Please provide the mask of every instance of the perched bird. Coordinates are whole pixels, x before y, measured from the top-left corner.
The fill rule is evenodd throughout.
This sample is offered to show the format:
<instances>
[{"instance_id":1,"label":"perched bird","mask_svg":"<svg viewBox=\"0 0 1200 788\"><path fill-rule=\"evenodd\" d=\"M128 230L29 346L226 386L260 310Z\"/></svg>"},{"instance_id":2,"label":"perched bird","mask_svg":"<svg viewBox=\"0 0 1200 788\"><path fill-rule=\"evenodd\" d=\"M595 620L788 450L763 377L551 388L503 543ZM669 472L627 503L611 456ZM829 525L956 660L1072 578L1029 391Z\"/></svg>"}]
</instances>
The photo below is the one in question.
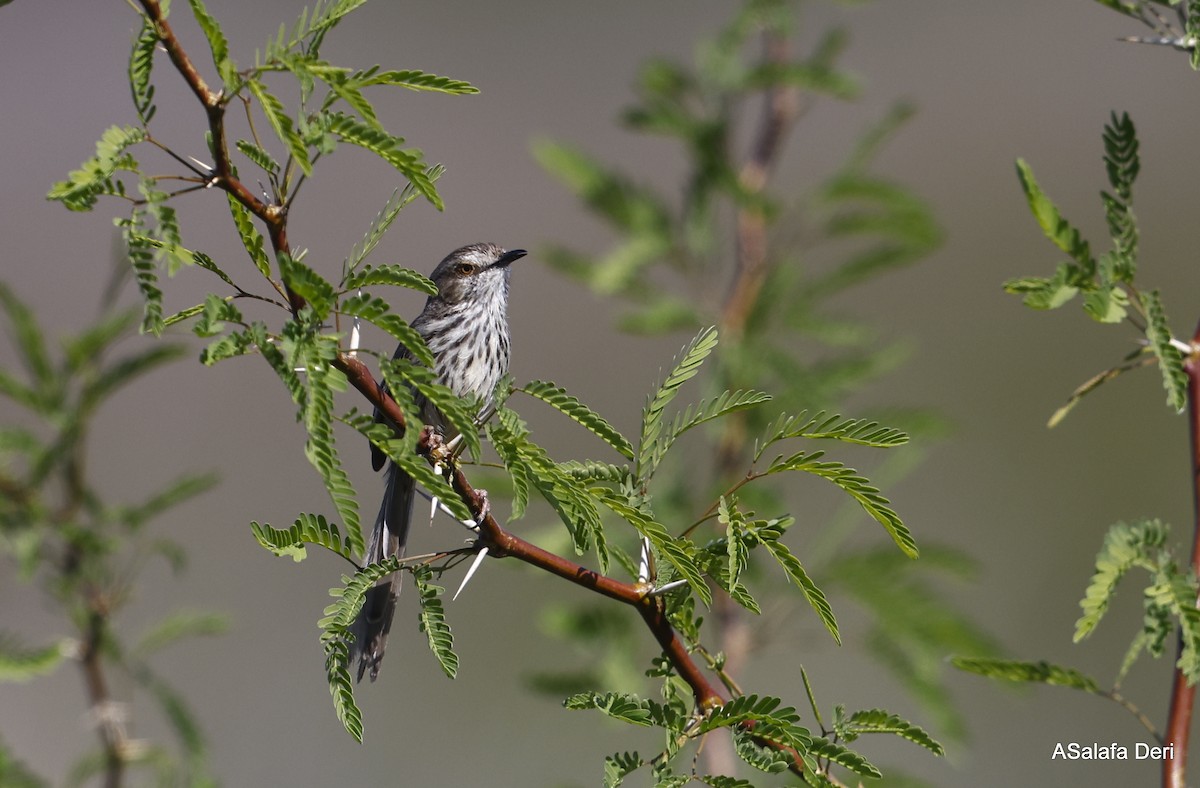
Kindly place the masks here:
<instances>
[{"instance_id":1,"label":"perched bird","mask_svg":"<svg viewBox=\"0 0 1200 788\"><path fill-rule=\"evenodd\" d=\"M510 338L506 313L512 263L528 253L522 249L508 251L488 242L459 248L445 257L430 275L439 292L429 297L420 315L410 324L424 339L434 357L437 380L459 397L475 397L487 405L500 379L507 373L510 359ZM385 491L365 557L365 563L375 563L394 555L403 557L411 520L415 481L372 445L372 465L377 472L387 463ZM351 630L355 638L350 651L350 661L358 660L358 681L368 670L372 681L376 680L396 606L400 577L396 574L381 579L367 594L362 611ZM454 438L454 429L434 405L415 394L422 421L449 439ZM402 343L395 352L394 358L409 358L409 351Z\"/></svg>"}]
</instances>

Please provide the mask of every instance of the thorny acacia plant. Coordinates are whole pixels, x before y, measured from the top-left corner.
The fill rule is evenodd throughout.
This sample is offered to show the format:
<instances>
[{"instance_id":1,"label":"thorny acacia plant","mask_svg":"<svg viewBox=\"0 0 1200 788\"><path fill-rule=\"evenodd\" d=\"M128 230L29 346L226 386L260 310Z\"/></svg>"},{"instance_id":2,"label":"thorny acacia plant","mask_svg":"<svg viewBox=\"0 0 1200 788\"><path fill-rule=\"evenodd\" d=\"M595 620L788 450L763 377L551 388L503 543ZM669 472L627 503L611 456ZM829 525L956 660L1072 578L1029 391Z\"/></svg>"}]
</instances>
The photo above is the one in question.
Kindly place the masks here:
<instances>
[{"instance_id":1,"label":"thorny acacia plant","mask_svg":"<svg viewBox=\"0 0 1200 788\"><path fill-rule=\"evenodd\" d=\"M1134 635L1110 688L1073 668L1048 663L959 657L953 661L961 669L1009 682L1032 682L1064 686L1113 700L1133 715L1159 743L1172 745L1174 756L1163 761L1162 785L1180 788L1184 785L1196 682L1200 677L1200 609L1197 605L1200 564L1200 511L1198 507L1190 557L1181 565L1169 543L1169 526L1155 517L1116 523L1107 531L1083 600L1074 635L1076 642L1090 636L1106 613L1122 578L1137 569L1150 575L1143 592L1144 615L1141 627ZM1126 372L1156 365L1164 385L1168 407L1177 412L1187 411L1192 450L1191 469L1196 486L1200 481L1200 328L1187 340L1172 334L1159 290L1145 287L1139 271L1139 231L1133 207L1133 186L1141 168L1140 145L1131 117L1113 113L1103 132L1104 161L1109 187L1101 196L1111 247L1099 255L1041 188L1026 161L1017 160L1017 175L1035 220L1054 245L1067 256L1050 277L1023 277L1005 282L1005 290L1022 296L1027 307L1045 310L1058 308L1080 298L1085 313L1099 324L1130 325L1138 333L1138 346L1118 363L1080 385L1049 419L1053 428L1090 392ZM1102 4L1153 28L1155 38L1129 37L1127 41L1167 45L1189 53L1193 69L1200 68L1200 3L1193 0L1152 1L1098 0ZM1176 660L1166 729L1161 730L1122 693L1121 683L1142 653L1163 657L1172 647ZM1200 508L1200 489L1193 490L1193 500ZM1119 451L1113 459L1126 459Z\"/></svg>"},{"instance_id":2,"label":"thorny acacia plant","mask_svg":"<svg viewBox=\"0 0 1200 788\"><path fill-rule=\"evenodd\" d=\"M0 283L0 307L5 314L9 337L23 369L0 369L0 395L21 410L14 423L0 426L0 554L10 558L20 579L41 585L74 632L47 645L31 646L21 632L0 630L0 681L26 681L49 675L67 662L79 667L89 714L97 730L99 748L73 761L68 777L69 785L80 785L100 775L109 788L121 785L132 767L154 774L161 784L210 786L205 738L183 698L159 669L160 651L188 637L221 633L226 625L223 616L199 611L181 611L168 616L134 639L123 638L118 622L151 559L164 558L178 573L185 563L182 547L157 533L150 524L171 509L212 487L216 478L208 474L187 474L135 504L119 504L92 479L88 462L91 433L98 412L111 398L148 373L180 358L185 349L180 343L157 342L130 350L116 347L134 331L141 310L108 308L92 326L61 341L61 353L51 353L45 330L28 307L6 286ZM174 732L179 750L136 736L130 693L122 687L131 687L155 701ZM0 742L0 785L31 788L45 784L4 751Z\"/></svg>"},{"instance_id":3,"label":"thorny acacia plant","mask_svg":"<svg viewBox=\"0 0 1200 788\"><path fill-rule=\"evenodd\" d=\"M774 697L743 693L717 653L704 648L701 608L724 596L753 611L759 608L747 569L750 555L761 554L797 588L835 641L840 629L825 595L783 538L794 520L785 514L758 515L742 502L760 480L797 472L814 475L843 491L882 528L903 556L917 556L914 538L886 499L867 479L817 447L831 441L888 450L907 441L905 433L864 420L800 411L767 417L740 437L752 450L729 464L706 507L685 521L661 516L656 507L656 474L677 440L696 427L770 408L771 395L746 386L721 390L693 405L673 408L677 395L718 347L718 329L701 326L647 399L636 440L630 440L573 396L549 381L501 387L498 413L485 432L511 480L514 520L537 492L557 514L573 546L573 558L549 552L513 534L494 517L460 465L449 461L417 419L410 391L419 390L456 424L470 425L474 404L456 400L420 365L379 362L392 396L384 394L360 357L380 353L352 345L359 321L370 322L406 346L427 367L431 354L411 328L375 291L387 285L432 292L426 277L397 265L364 262L403 208L418 197L441 209L436 183L442 172L381 126L367 92L388 86L463 95L477 91L466 82L416 71L334 66L320 56L325 36L364 0L321 3L269 38L250 66L234 61L219 23L199 0L187 3L209 46L215 78L210 84L198 59L177 39L164 2L137 0L143 23L130 57L129 77L138 123L106 130L93 157L49 193L71 210L91 210L102 196L127 201L131 212L119 220L144 304L142 327L152 334L182 323L210 341L200 357L204 364L257 354L277 373L307 430L306 454L329 492L337 524L321 514L301 513L288 530L253 523L253 534L267 549L300 560L312 544L339 554L352 566L321 621L327 676L337 716L358 740L364 731L347 665L347 632L368 588L382 575L400 570L412 573L421 605L420 623L443 670L452 677L459 665L435 578L485 548L492 557L515 558L635 610L661 650L648 671L662 683L658 701L606 689L573 694L568 708L593 708L632 724L663 729L664 747L651 758L628 752L606 759L606 782L613 785L642 765L651 768L660 784L681 784L694 777L715 785L739 784L731 777L699 774L683 754L716 730L731 732L740 758L766 772L790 770L815 784L826 784L834 765L863 777L880 774L864 757L844 746L866 733L891 732L939 754L942 748L922 729L882 710L839 711L827 727L813 705L820 734L801 724L800 714ZM379 447L478 535L475 545L359 567L363 538L356 492L343 468L335 439L335 424L347 425ZM288 223L300 186L345 143L372 151L407 180L340 266L309 262L291 241L304 230ZM195 164L152 133L155 67L166 60L205 109L210 163ZM200 189L223 193L250 264L222 261L186 247L174 207L177 196ZM617 459L556 461L535 443L509 400L517 392L547 403L594 433ZM190 264L208 270L220 282L203 303L166 315L161 275ZM134 154L148 148L169 156L181 170L174 176L147 176ZM755 1L738 24L768 28L791 4ZM400 427L394 434L357 408L337 404L350 387ZM289 109L269 84L284 76L296 80L299 104ZM785 61L768 63L755 79L785 78L807 67ZM750 223L763 220L769 206L747 193ZM706 542L695 541L696 526L714 521L721 525ZM612 205L637 213L642 205L619 194ZM232 123L243 114L246 137L233 140ZM264 194L247 187L247 179L263 180ZM598 571L576 562L591 554ZM746 325L721 330L736 338Z\"/></svg>"}]
</instances>

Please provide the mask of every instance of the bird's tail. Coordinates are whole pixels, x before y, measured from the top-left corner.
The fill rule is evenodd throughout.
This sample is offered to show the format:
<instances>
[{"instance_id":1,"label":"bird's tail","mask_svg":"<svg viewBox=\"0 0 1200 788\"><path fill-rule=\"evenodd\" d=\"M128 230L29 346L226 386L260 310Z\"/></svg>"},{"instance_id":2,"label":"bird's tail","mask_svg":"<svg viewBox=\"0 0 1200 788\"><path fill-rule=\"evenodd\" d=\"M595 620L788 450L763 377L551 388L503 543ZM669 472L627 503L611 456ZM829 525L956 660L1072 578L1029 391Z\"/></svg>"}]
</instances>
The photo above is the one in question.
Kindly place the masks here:
<instances>
[{"instance_id":1,"label":"bird's tail","mask_svg":"<svg viewBox=\"0 0 1200 788\"><path fill-rule=\"evenodd\" d=\"M357 678L359 682L368 670L372 682L377 678L400 589L400 573L383 577L367 592L363 607L351 629L354 639L350 646L350 662L358 661ZM394 555L403 557L410 527L414 485L413 479L389 462L386 478L385 492L376 520L365 558L366 563L374 563Z\"/></svg>"}]
</instances>

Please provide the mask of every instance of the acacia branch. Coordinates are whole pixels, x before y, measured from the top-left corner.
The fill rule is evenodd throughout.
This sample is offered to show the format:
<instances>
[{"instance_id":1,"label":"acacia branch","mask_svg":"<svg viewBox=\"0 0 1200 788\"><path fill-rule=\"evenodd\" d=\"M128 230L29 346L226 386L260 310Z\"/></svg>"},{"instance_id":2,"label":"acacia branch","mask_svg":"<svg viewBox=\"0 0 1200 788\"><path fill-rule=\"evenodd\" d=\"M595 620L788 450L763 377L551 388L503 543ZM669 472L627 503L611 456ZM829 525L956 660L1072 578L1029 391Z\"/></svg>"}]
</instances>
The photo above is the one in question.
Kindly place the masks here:
<instances>
[{"instance_id":1,"label":"acacia branch","mask_svg":"<svg viewBox=\"0 0 1200 788\"><path fill-rule=\"evenodd\" d=\"M450 486L470 510L477 523L480 541L487 547L491 557L516 559L601 595L635 608L674 669L692 690L698 709L706 712L723 705L728 701L709 679L667 618L664 600L650 593L654 589L645 583L629 583L610 577L539 547L504 529L488 510L484 496L472 486L461 468L453 467L449 477ZM333 365L345 374L352 385L403 433L405 427L404 415L398 405L377 383L365 365L356 358L340 353ZM759 743L788 754L792 761L791 769L798 774L803 772L803 762L799 752L763 738ZM422 435L416 446L417 453L432 462L434 449L438 442L429 435ZM751 731L754 725L748 724L744 728Z\"/></svg>"},{"instance_id":2,"label":"acacia branch","mask_svg":"<svg viewBox=\"0 0 1200 788\"><path fill-rule=\"evenodd\" d=\"M1182 670L1176 666L1174 673L1168 717L1164 738L1166 744L1174 746L1174 757L1163 761L1162 785L1166 788L1184 788L1188 753L1188 747L1195 700L1195 686L1190 685ZM1190 444L1190 458L1193 482L1194 526L1191 565L1193 576L1200 574L1200 361L1194 348L1183 365L1188 379L1187 397ZM1200 325L1191 340L1193 348L1200 346ZM1184 646L1181 631L1177 648L1181 654Z\"/></svg>"},{"instance_id":3,"label":"acacia branch","mask_svg":"<svg viewBox=\"0 0 1200 788\"><path fill-rule=\"evenodd\" d=\"M229 194L265 224L275 253L290 254L286 225L287 212L284 207L262 201L234 175L225 128L225 113L229 97L209 88L175 34L170 24L166 19L158 0L138 0L155 29L159 39L169 58L204 108L211 138L214 161L211 183ZM285 286L287 298L293 314L297 314L305 304L304 299Z\"/></svg>"}]
</instances>

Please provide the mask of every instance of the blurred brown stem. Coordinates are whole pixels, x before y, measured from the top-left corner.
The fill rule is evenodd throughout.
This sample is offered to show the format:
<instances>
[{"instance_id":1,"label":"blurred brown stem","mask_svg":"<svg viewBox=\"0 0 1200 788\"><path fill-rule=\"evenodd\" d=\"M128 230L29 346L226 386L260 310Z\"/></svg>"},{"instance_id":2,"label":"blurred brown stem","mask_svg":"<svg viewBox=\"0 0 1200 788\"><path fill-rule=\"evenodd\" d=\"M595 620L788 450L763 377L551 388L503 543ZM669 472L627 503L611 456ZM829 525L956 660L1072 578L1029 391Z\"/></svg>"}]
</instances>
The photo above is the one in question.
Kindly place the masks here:
<instances>
[{"instance_id":1,"label":"blurred brown stem","mask_svg":"<svg viewBox=\"0 0 1200 788\"><path fill-rule=\"evenodd\" d=\"M1164 736L1165 743L1173 747L1173 757L1164 759L1162 784L1167 788L1184 788L1191 725L1195 696L1195 687L1188 684L1187 678L1181 669L1176 667L1174 673L1169 714ZM1200 360L1194 350L1184 363L1188 381L1188 416L1192 475L1193 481L1194 526L1191 568L1194 575L1200 575ZM1200 325L1192 338L1193 349L1200 344ZM1178 649L1182 653L1183 645L1181 632Z\"/></svg>"}]
</instances>

